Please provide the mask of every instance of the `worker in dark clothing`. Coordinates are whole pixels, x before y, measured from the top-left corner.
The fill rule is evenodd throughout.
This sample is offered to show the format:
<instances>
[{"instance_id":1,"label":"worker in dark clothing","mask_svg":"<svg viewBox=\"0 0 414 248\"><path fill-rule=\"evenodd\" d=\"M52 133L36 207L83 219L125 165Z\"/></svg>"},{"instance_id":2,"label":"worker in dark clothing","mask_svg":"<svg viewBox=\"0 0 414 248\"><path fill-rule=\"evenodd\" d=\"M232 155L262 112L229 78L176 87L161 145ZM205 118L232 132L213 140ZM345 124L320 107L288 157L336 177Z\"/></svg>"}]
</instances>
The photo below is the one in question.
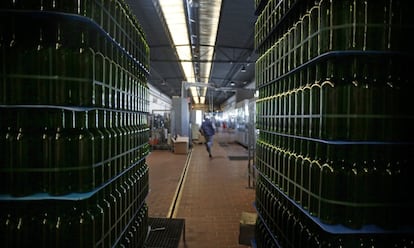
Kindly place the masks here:
<instances>
[{"instance_id":1,"label":"worker in dark clothing","mask_svg":"<svg viewBox=\"0 0 414 248\"><path fill-rule=\"evenodd\" d=\"M213 137L215 133L215 130L211 121L208 116L205 116L204 120L200 128L200 131L205 138L206 142L205 144L210 158L212 157L211 150L211 148L213 144Z\"/></svg>"}]
</instances>

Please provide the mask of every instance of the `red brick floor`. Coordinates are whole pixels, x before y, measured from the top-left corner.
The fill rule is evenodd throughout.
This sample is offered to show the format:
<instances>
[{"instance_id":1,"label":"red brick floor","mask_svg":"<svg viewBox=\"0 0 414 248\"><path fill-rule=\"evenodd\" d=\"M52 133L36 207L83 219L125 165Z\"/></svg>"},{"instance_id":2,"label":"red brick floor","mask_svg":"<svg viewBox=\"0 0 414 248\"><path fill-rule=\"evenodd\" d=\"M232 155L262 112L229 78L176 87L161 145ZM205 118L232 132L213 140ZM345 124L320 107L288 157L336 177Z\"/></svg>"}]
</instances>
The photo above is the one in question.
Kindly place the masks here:
<instances>
[{"instance_id":1,"label":"red brick floor","mask_svg":"<svg viewBox=\"0 0 414 248\"><path fill-rule=\"evenodd\" d=\"M188 155L182 154L175 154L170 151L164 150L153 150L147 158L147 163L149 167L149 179L150 191L148 195L147 202L149 209L149 217L165 218L168 215L175 193L178 184Z\"/></svg>"},{"instance_id":2,"label":"red brick floor","mask_svg":"<svg viewBox=\"0 0 414 248\"><path fill-rule=\"evenodd\" d=\"M204 145L200 144L194 144L190 156L188 170L178 202L173 217L186 219L186 243L181 246L192 248L222 248L247 247L238 243L240 217L242 212L254 212L253 204L255 197L255 189L248 188L247 165L247 160L229 160L227 156L247 155L247 149L233 142L235 134L219 133L215 136L215 140L212 150L213 158L209 158ZM147 199L150 217L167 217L187 156L174 154L168 151L153 151L148 158L148 163L150 167L150 193ZM218 144L223 143L228 146L222 146Z\"/></svg>"}]
</instances>

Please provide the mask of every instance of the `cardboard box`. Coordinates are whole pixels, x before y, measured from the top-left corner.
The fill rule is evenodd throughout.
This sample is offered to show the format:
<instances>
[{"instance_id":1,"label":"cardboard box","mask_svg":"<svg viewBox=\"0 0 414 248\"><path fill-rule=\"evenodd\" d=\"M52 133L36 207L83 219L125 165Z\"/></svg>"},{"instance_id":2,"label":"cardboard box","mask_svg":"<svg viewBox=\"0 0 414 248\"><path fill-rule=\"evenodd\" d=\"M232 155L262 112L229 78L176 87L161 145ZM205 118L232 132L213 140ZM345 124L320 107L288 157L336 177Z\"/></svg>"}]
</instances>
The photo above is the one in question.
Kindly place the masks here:
<instances>
[{"instance_id":1,"label":"cardboard box","mask_svg":"<svg viewBox=\"0 0 414 248\"><path fill-rule=\"evenodd\" d=\"M249 246L251 246L251 241L255 239L255 228L257 217L257 213L243 212L242 211L240 222L239 240L239 244Z\"/></svg>"},{"instance_id":2,"label":"cardboard box","mask_svg":"<svg viewBox=\"0 0 414 248\"><path fill-rule=\"evenodd\" d=\"M179 154L186 154L188 153L189 139L188 137L179 136L175 139L173 139L173 147L174 153Z\"/></svg>"}]
</instances>

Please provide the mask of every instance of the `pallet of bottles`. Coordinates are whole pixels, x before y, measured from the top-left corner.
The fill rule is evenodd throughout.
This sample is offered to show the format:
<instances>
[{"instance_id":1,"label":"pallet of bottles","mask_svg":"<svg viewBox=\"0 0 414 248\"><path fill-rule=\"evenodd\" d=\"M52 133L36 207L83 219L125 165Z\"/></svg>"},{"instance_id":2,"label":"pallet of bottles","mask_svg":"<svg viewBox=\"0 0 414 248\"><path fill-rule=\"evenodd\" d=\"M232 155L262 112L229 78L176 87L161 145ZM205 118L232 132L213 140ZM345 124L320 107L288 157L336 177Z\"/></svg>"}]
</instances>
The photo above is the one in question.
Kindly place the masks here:
<instances>
[{"instance_id":1,"label":"pallet of bottles","mask_svg":"<svg viewBox=\"0 0 414 248\"><path fill-rule=\"evenodd\" d=\"M256 164L257 170L269 179L274 186L299 205L311 215L317 217L326 224L341 224L358 230L364 225L377 225L386 228L395 228L401 225L412 225L414 221L412 210L414 203L411 192L407 189L412 188L412 175L414 174L411 157L414 151L413 146L401 145L376 145L355 143L347 144L326 144L312 140L284 137L284 142L298 145L297 147L291 146L276 146L259 140L257 144L257 153Z\"/></svg>"},{"instance_id":2,"label":"pallet of bottles","mask_svg":"<svg viewBox=\"0 0 414 248\"><path fill-rule=\"evenodd\" d=\"M0 198L0 237L3 247L123 247L142 247L146 237L148 228L147 221L148 215L145 200L148 193L148 167L143 159L141 161L110 181L90 192L84 193L74 193L58 196L42 193L33 194L23 197L15 197L3 194Z\"/></svg>"},{"instance_id":3,"label":"pallet of bottles","mask_svg":"<svg viewBox=\"0 0 414 248\"><path fill-rule=\"evenodd\" d=\"M90 16L82 12L60 12L60 8L49 9L44 6L40 8L20 8L8 9L0 8L0 57L3 62L1 70L1 85L0 104L7 105L27 104L36 105L49 105L94 107L145 112L149 111L148 87L146 81L149 71L149 50L145 37L132 14L121 8L122 1L105 1L105 4L117 5L110 10L103 7L101 1L84 1L98 5L90 9L100 16ZM122 20L117 20L109 15L119 13L115 16ZM66 1L60 1L62 6L66 6ZM82 1L71 1L77 3L82 4ZM57 0L52 6L58 6Z\"/></svg>"},{"instance_id":4,"label":"pallet of bottles","mask_svg":"<svg viewBox=\"0 0 414 248\"><path fill-rule=\"evenodd\" d=\"M255 47L261 56L277 43L280 43L282 54L274 59L284 59L290 57L292 65L301 64L328 51L357 50L375 50L388 51L410 46L410 41L404 37L405 31L411 30L410 9L410 1L405 0L401 1L383 0L377 1L341 0L319 0L315 1L297 0L263 0L257 2L257 7L265 5L259 9L258 16L255 27Z\"/></svg>"},{"instance_id":5,"label":"pallet of bottles","mask_svg":"<svg viewBox=\"0 0 414 248\"><path fill-rule=\"evenodd\" d=\"M372 53L361 51L348 52L342 51L318 57L310 63L306 63L284 75L258 86L259 96L257 103L257 129L316 139L358 141L401 142L409 142L413 140L414 132L410 127L414 124L413 116L414 110L410 108L409 101L414 87L409 81L409 56L395 53ZM260 70L257 74L264 73Z\"/></svg>"},{"instance_id":6,"label":"pallet of bottles","mask_svg":"<svg viewBox=\"0 0 414 248\"><path fill-rule=\"evenodd\" d=\"M149 74L149 48L144 34L136 18L123 0L92 0L67 1L57 0L7 0L0 3L0 114L0 148L3 152L0 161L1 182L0 187L0 234L7 247L27 247L35 245L43 247L142 247L147 233L147 210L145 199L148 193L148 170L145 160L149 152L148 138L149 134L148 115L149 108L147 78Z\"/></svg>"},{"instance_id":7,"label":"pallet of bottles","mask_svg":"<svg viewBox=\"0 0 414 248\"><path fill-rule=\"evenodd\" d=\"M256 166L261 177L259 181L256 206L260 217L257 225L258 247L413 247L413 201L411 176L414 172L410 166L413 162L414 134L411 128L414 124L414 111L410 106L410 100L414 87L410 82L411 75L409 65L414 55L414 51L410 42L404 35L413 31L413 22L410 17L409 1L395 1L321 0L315 1L293 0L256 1L256 12L258 16L255 29L255 46L259 55L256 65L256 84L260 94L257 103L256 123L260 132L257 144ZM289 230L289 225L307 227L306 233Z\"/></svg>"},{"instance_id":8,"label":"pallet of bottles","mask_svg":"<svg viewBox=\"0 0 414 248\"><path fill-rule=\"evenodd\" d=\"M290 247L294 248L307 247L382 247L412 247L414 244L413 226L400 226L395 229L388 227L387 228L369 224L361 226L358 230L341 224L326 224L319 218L312 215L300 205L275 186L267 177L260 173L257 183L257 196L255 204L259 215L256 227L256 239L257 247ZM359 216L354 216L354 218L359 218Z\"/></svg>"},{"instance_id":9,"label":"pallet of bottles","mask_svg":"<svg viewBox=\"0 0 414 248\"><path fill-rule=\"evenodd\" d=\"M103 185L147 156L150 150L148 142L149 132L145 114L139 112L102 109L67 107L39 106L31 105L27 106L4 106L0 108L2 119L0 123L0 147L3 152L0 158L0 174L2 179L0 183L0 194L10 194L18 197L38 193L44 193L54 195L63 195L73 192L88 192Z\"/></svg>"}]
</instances>

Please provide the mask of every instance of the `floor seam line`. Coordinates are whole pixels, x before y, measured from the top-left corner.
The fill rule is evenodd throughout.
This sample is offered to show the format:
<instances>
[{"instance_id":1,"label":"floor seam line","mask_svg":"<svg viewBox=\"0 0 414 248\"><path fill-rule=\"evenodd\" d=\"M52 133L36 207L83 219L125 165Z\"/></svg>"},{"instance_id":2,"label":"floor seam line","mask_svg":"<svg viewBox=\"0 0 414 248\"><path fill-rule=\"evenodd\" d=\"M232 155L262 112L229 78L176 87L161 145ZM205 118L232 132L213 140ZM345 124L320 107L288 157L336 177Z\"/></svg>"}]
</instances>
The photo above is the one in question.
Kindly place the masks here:
<instances>
[{"instance_id":1,"label":"floor seam line","mask_svg":"<svg viewBox=\"0 0 414 248\"><path fill-rule=\"evenodd\" d=\"M187 175L189 165L191 160L192 154L192 149L190 149L189 153L186 160L185 165L178 184L174 195L173 200L170 206L169 211L167 215L167 218L175 218L177 213L177 210L179 206L181 199L182 191L184 187Z\"/></svg>"}]
</instances>

